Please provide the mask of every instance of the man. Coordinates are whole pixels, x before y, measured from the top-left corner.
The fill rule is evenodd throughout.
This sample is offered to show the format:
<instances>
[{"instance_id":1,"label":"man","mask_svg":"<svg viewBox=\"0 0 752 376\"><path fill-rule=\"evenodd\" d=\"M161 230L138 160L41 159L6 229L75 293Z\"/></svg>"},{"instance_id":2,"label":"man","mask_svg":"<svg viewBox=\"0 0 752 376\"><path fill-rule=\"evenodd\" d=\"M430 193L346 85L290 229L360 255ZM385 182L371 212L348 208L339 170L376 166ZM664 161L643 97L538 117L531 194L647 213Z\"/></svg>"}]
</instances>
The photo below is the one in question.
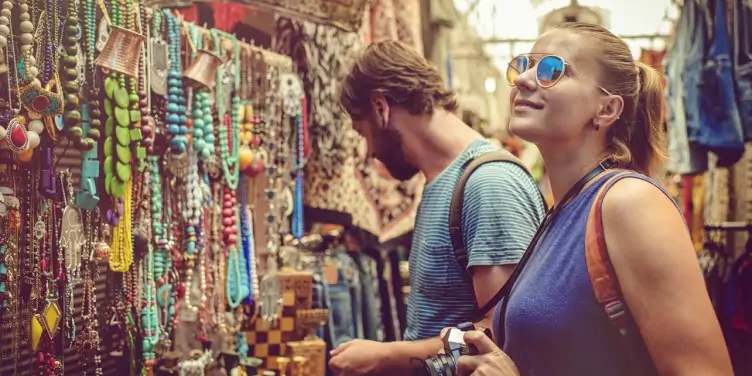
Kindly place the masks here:
<instances>
[{"instance_id":1,"label":"man","mask_svg":"<svg viewBox=\"0 0 752 376\"><path fill-rule=\"evenodd\" d=\"M458 108L453 92L445 88L438 71L412 48L394 41L372 44L357 61L342 85L341 103L352 118L354 129L367 140L369 154L378 158L395 179L406 180L421 172L426 176L426 183L416 220L410 257L411 292L409 298L405 341L385 343L355 339L332 350L330 368L342 375L379 374L409 374L411 358L423 359L436 355L442 346L439 336L443 328L470 321L477 311L490 300L505 283L533 236L545 211L535 183L521 167L505 162L493 162L482 165L471 175L464 189L462 231L469 258L467 271L462 269L453 252L449 231L450 202L465 165L484 153L501 150L465 124L455 114ZM490 329L493 313L492 309L479 324Z\"/></svg>"}]
</instances>

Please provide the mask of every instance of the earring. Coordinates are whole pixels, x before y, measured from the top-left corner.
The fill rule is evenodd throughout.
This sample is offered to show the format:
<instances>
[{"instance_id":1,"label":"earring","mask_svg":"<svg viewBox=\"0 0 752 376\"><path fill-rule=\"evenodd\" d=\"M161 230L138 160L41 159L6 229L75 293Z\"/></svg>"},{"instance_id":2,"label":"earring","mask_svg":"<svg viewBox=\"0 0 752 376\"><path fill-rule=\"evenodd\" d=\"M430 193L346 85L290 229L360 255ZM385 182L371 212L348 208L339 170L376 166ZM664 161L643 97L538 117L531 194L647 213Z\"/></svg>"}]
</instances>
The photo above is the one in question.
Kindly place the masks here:
<instances>
[{"instance_id":1,"label":"earring","mask_svg":"<svg viewBox=\"0 0 752 376\"><path fill-rule=\"evenodd\" d=\"M597 132L600 128L600 126L598 122L594 122L594 127Z\"/></svg>"}]
</instances>

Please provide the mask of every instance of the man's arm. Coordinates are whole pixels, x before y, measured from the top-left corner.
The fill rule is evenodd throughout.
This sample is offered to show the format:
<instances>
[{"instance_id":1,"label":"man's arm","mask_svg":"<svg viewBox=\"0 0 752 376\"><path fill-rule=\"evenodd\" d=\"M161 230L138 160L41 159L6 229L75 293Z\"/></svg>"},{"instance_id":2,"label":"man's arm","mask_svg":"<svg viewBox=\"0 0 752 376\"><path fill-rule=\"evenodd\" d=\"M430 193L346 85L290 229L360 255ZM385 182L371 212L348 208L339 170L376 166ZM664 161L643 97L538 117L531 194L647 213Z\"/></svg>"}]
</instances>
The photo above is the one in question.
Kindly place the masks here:
<instances>
[{"instance_id":1,"label":"man's arm","mask_svg":"<svg viewBox=\"0 0 752 376\"><path fill-rule=\"evenodd\" d=\"M468 271L472 274L476 299L479 307L485 306L506 283L535 233L544 214L544 206L537 186L530 176L518 166L503 162L496 162L484 165L478 168L469 179L465 188L462 227L469 260ZM493 330L493 309L485 314L479 325Z\"/></svg>"}]
</instances>

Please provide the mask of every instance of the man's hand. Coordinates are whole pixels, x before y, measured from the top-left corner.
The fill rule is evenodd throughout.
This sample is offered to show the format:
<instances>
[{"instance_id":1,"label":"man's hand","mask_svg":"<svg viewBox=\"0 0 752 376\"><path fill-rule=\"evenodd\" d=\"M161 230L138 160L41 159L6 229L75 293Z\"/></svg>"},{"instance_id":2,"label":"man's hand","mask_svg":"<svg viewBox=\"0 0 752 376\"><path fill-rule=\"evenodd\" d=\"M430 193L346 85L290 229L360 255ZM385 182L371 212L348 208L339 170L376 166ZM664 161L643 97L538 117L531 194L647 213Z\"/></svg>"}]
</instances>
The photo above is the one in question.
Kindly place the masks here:
<instances>
[{"instance_id":1,"label":"man's hand","mask_svg":"<svg viewBox=\"0 0 752 376\"><path fill-rule=\"evenodd\" d=\"M334 371L336 376L379 375L389 363L391 353L389 344L368 340L356 339L345 343L330 352L331 358L329 364L330 368Z\"/></svg>"},{"instance_id":2,"label":"man's hand","mask_svg":"<svg viewBox=\"0 0 752 376\"><path fill-rule=\"evenodd\" d=\"M464 334L464 340L467 345L471 345L477 348L479 355L471 356L460 356L457 363L457 374L461 376L520 376L519 372L513 361L487 336L483 332L477 331L470 331Z\"/></svg>"}]
</instances>

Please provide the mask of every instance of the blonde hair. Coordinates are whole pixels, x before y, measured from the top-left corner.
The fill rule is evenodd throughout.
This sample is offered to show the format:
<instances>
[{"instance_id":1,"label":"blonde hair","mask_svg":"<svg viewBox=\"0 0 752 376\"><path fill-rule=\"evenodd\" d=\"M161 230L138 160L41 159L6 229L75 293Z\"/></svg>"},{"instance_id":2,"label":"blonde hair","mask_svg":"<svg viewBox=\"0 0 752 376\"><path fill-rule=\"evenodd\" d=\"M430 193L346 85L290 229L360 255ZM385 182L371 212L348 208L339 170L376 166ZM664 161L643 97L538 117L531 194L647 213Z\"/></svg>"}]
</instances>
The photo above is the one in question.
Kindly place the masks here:
<instances>
[{"instance_id":1,"label":"blonde hair","mask_svg":"<svg viewBox=\"0 0 752 376\"><path fill-rule=\"evenodd\" d=\"M624 41L606 29L597 25L581 23L564 23L556 28L574 32L588 37L594 40L600 52L595 55L603 70L599 80L600 85L611 93L623 97L624 108L620 117L609 129L610 146L613 150L613 156L621 167L629 169L654 177L661 171L661 166L665 162L666 132L664 127L665 105L663 80L655 69L639 61L634 60L629 48Z\"/></svg>"},{"instance_id":2,"label":"blonde hair","mask_svg":"<svg viewBox=\"0 0 752 376\"><path fill-rule=\"evenodd\" d=\"M389 104L402 107L414 115L431 114L436 107L452 112L457 112L458 106L454 93L445 87L443 80L437 69L412 47L396 41L386 41L371 44L357 60L346 77L342 86L340 96L340 103L349 116L362 115L370 109L370 96L375 93L383 94Z\"/></svg>"}]
</instances>

